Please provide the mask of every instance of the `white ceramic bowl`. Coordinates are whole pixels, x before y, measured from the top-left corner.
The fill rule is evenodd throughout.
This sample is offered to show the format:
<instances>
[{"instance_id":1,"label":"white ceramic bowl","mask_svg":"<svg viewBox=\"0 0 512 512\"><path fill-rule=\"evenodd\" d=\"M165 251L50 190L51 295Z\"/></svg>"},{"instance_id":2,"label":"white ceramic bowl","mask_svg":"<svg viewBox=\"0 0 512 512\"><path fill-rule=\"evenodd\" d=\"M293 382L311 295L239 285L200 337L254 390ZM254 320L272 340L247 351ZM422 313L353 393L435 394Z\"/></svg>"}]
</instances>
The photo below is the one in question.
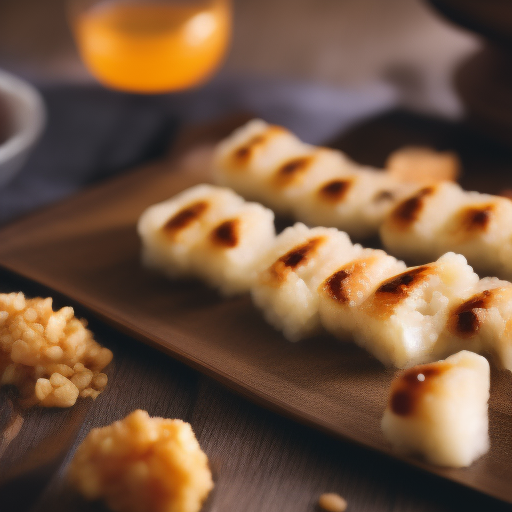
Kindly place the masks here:
<instances>
[{"instance_id":1,"label":"white ceramic bowl","mask_svg":"<svg viewBox=\"0 0 512 512\"><path fill-rule=\"evenodd\" d=\"M0 100L5 108L11 128L10 134L6 140L0 143L0 187L4 186L20 169L44 128L46 117L46 112L42 98L38 91L26 82L10 74L0 70Z\"/></svg>"}]
</instances>

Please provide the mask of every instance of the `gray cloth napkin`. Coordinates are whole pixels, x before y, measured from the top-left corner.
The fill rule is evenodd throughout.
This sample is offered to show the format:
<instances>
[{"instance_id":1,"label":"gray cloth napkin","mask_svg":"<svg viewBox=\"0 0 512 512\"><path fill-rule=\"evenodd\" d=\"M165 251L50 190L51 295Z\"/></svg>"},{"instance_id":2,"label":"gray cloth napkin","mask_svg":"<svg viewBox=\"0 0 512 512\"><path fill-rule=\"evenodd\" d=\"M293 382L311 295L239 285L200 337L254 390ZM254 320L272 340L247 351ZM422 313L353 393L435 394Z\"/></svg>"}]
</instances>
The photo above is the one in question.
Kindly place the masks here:
<instances>
[{"instance_id":1,"label":"gray cloth napkin","mask_svg":"<svg viewBox=\"0 0 512 512\"><path fill-rule=\"evenodd\" d=\"M98 86L54 86L41 89L48 111L48 122L42 137L19 174L7 186L0 190L0 224L24 213L72 194L88 184L160 156L168 147L180 124L209 121L239 111L252 112L268 121L286 126L308 143L321 143L355 123L396 105L396 96L393 90L382 84L373 84L354 90L333 88L316 84L258 78L232 78L221 77L204 87L186 93L151 96L125 94L104 89Z\"/></svg>"}]
</instances>

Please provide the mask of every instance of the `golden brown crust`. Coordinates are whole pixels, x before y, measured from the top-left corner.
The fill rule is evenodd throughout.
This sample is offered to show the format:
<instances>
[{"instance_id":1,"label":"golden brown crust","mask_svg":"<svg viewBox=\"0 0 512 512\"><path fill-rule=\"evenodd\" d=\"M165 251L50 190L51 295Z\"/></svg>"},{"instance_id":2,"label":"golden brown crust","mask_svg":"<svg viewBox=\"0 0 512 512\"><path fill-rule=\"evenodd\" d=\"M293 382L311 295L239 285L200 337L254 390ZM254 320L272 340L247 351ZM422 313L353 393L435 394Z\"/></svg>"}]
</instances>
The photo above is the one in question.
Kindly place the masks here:
<instances>
[{"instance_id":1,"label":"golden brown crust","mask_svg":"<svg viewBox=\"0 0 512 512\"><path fill-rule=\"evenodd\" d=\"M354 179L348 178L342 179L336 179L332 180L321 186L318 192L318 196L323 200L327 202L334 203L338 203L344 200L349 191L353 184Z\"/></svg>"},{"instance_id":2,"label":"golden brown crust","mask_svg":"<svg viewBox=\"0 0 512 512\"><path fill-rule=\"evenodd\" d=\"M251 160L256 150L267 143L273 137L280 134L286 133L286 129L271 124L265 132L253 137L247 142L234 150L232 154L228 157L229 163L228 165L230 169L242 169L248 167Z\"/></svg>"},{"instance_id":3,"label":"golden brown crust","mask_svg":"<svg viewBox=\"0 0 512 512\"><path fill-rule=\"evenodd\" d=\"M394 414L401 416L410 416L417 414L419 405L426 394L433 391L435 387L437 379L453 366L448 363L443 361L430 364L417 366L409 369L404 372L392 382L389 403L389 407Z\"/></svg>"},{"instance_id":4,"label":"golden brown crust","mask_svg":"<svg viewBox=\"0 0 512 512\"><path fill-rule=\"evenodd\" d=\"M413 290L422 284L430 275L435 273L433 265L424 265L426 266L415 267L408 270L383 282L375 292L372 297L369 306L370 312L375 315L383 318L388 317L393 313L397 306L407 298Z\"/></svg>"},{"instance_id":5,"label":"golden brown crust","mask_svg":"<svg viewBox=\"0 0 512 512\"><path fill-rule=\"evenodd\" d=\"M276 285L278 285L284 281L289 272L293 271L307 263L325 241L327 237L321 236L311 239L295 247L279 258L266 272L269 283Z\"/></svg>"},{"instance_id":6,"label":"golden brown crust","mask_svg":"<svg viewBox=\"0 0 512 512\"><path fill-rule=\"evenodd\" d=\"M172 238L180 231L184 229L192 223L197 220L206 212L209 207L209 203L206 201L197 201L183 208L169 219L162 228L162 231L167 237Z\"/></svg>"},{"instance_id":7,"label":"golden brown crust","mask_svg":"<svg viewBox=\"0 0 512 512\"><path fill-rule=\"evenodd\" d=\"M298 183L310 167L315 158L311 155L307 156L299 157L290 160L281 165L274 174L272 182L277 188L284 188L290 186L294 183Z\"/></svg>"},{"instance_id":8,"label":"golden brown crust","mask_svg":"<svg viewBox=\"0 0 512 512\"><path fill-rule=\"evenodd\" d=\"M223 248L233 248L237 246L239 242L239 226L240 222L239 219L231 219L223 222L213 229L210 235L210 239L214 245Z\"/></svg>"},{"instance_id":9,"label":"golden brown crust","mask_svg":"<svg viewBox=\"0 0 512 512\"><path fill-rule=\"evenodd\" d=\"M463 208L456 213L455 219L451 230L453 235L459 238L469 238L484 233L489 230L490 225L496 213L496 204L491 203L474 206L468 206Z\"/></svg>"},{"instance_id":10,"label":"golden brown crust","mask_svg":"<svg viewBox=\"0 0 512 512\"><path fill-rule=\"evenodd\" d=\"M486 290L474 295L451 310L447 323L447 329L453 334L461 338L470 338L478 333L486 315L486 311L493 306L496 299L500 296L500 300L512 300L512 287L499 287L488 290Z\"/></svg>"},{"instance_id":11,"label":"golden brown crust","mask_svg":"<svg viewBox=\"0 0 512 512\"><path fill-rule=\"evenodd\" d=\"M359 291L363 289L369 267L378 259L375 255L370 257L358 259L342 267L330 276L320 285L320 289L332 299L342 304L346 303L354 299Z\"/></svg>"},{"instance_id":12,"label":"golden brown crust","mask_svg":"<svg viewBox=\"0 0 512 512\"><path fill-rule=\"evenodd\" d=\"M413 223L417 221L421 213L425 206L425 202L426 198L434 194L436 189L433 187L424 187L411 197L399 203L393 210L390 217L394 222L396 226L402 229L408 229Z\"/></svg>"}]
</instances>

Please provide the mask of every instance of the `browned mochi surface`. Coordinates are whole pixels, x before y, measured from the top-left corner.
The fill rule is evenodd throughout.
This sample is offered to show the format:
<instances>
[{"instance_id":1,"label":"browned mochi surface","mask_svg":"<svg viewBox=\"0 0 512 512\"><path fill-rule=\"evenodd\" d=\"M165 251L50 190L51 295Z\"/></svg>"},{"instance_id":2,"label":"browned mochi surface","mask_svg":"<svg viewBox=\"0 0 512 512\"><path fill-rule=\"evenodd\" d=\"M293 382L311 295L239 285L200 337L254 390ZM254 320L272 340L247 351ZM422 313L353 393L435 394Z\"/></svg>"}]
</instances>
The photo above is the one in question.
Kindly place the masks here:
<instances>
[{"instance_id":1,"label":"browned mochi surface","mask_svg":"<svg viewBox=\"0 0 512 512\"><path fill-rule=\"evenodd\" d=\"M211 231L210 238L214 246L218 246L224 248L233 248L237 246L239 241L239 219L231 219L222 222L216 227Z\"/></svg>"},{"instance_id":2,"label":"browned mochi surface","mask_svg":"<svg viewBox=\"0 0 512 512\"><path fill-rule=\"evenodd\" d=\"M264 133L254 136L247 142L234 150L229 159L229 166L230 170L236 170L248 166L254 153L258 148L264 146L273 136L287 132L282 127L271 125Z\"/></svg>"},{"instance_id":3,"label":"browned mochi surface","mask_svg":"<svg viewBox=\"0 0 512 512\"><path fill-rule=\"evenodd\" d=\"M391 201L395 199L395 193L389 190L384 190L377 192L373 198L373 202L377 203L387 201Z\"/></svg>"},{"instance_id":4,"label":"browned mochi surface","mask_svg":"<svg viewBox=\"0 0 512 512\"><path fill-rule=\"evenodd\" d=\"M392 212L390 217L399 228L406 229L410 227L418 218L425 204L425 199L435 193L435 187L424 187L418 191L415 195L405 200L397 205Z\"/></svg>"},{"instance_id":5,"label":"browned mochi surface","mask_svg":"<svg viewBox=\"0 0 512 512\"><path fill-rule=\"evenodd\" d=\"M297 157L286 162L279 167L273 176L272 183L279 188L285 188L295 183L300 183L304 175L314 160L313 155L308 155L310 156Z\"/></svg>"},{"instance_id":6,"label":"browned mochi surface","mask_svg":"<svg viewBox=\"0 0 512 512\"><path fill-rule=\"evenodd\" d=\"M167 237L172 238L180 231L184 229L197 220L206 212L209 207L209 203L205 201L197 201L190 205L189 205L182 209L174 215L166 222L162 228L162 231Z\"/></svg>"},{"instance_id":7,"label":"browned mochi surface","mask_svg":"<svg viewBox=\"0 0 512 512\"><path fill-rule=\"evenodd\" d=\"M321 245L325 242L326 238L322 236L311 239L295 247L279 258L267 271L267 279L270 284L278 285L285 280L288 273L306 264L315 253Z\"/></svg>"},{"instance_id":8,"label":"browned mochi surface","mask_svg":"<svg viewBox=\"0 0 512 512\"><path fill-rule=\"evenodd\" d=\"M324 200L329 202L336 203L343 201L353 184L353 179L349 178L345 178L343 179L334 179L323 185L322 185L318 191L320 198Z\"/></svg>"},{"instance_id":9,"label":"browned mochi surface","mask_svg":"<svg viewBox=\"0 0 512 512\"><path fill-rule=\"evenodd\" d=\"M470 238L479 234L487 231L495 213L496 205L491 203L477 206L471 206L465 207L456 213L455 221L450 234L460 239Z\"/></svg>"},{"instance_id":10,"label":"browned mochi surface","mask_svg":"<svg viewBox=\"0 0 512 512\"><path fill-rule=\"evenodd\" d=\"M365 309L378 317L385 318L393 314L394 310L398 304L406 299L414 289L427 279L434 271L431 265L425 265L423 266L415 267L406 271L383 282L370 298L366 304Z\"/></svg>"},{"instance_id":11,"label":"browned mochi surface","mask_svg":"<svg viewBox=\"0 0 512 512\"><path fill-rule=\"evenodd\" d=\"M325 292L334 300L341 303L345 303L350 301L357 297L357 293L366 285L368 280L366 277L368 267L378 260L374 255L366 258L360 258L345 265L325 280L319 287Z\"/></svg>"},{"instance_id":12,"label":"browned mochi surface","mask_svg":"<svg viewBox=\"0 0 512 512\"><path fill-rule=\"evenodd\" d=\"M454 309L451 313L448 322L448 329L453 333L461 337L471 337L479 331L482 319L483 312L482 310L489 306L494 294L495 290L486 290L475 295Z\"/></svg>"},{"instance_id":13,"label":"browned mochi surface","mask_svg":"<svg viewBox=\"0 0 512 512\"><path fill-rule=\"evenodd\" d=\"M410 416L418 413L418 407L425 395L430 392L434 391L436 384L436 379L452 367L451 364L442 361L440 362L417 366L405 371L397 378L392 382L389 403L391 409L394 414L401 416Z\"/></svg>"},{"instance_id":14,"label":"browned mochi surface","mask_svg":"<svg viewBox=\"0 0 512 512\"><path fill-rule=\"evenodd\" d=\"M495 305L495 299L502 301L512 300L512 287L499 287L483 291L474 295L454 308L450 313L447 325L449 331L456 336L463 338L470 338L478 333L487 316L487 310Z\"/></svg>"}]
</instances>

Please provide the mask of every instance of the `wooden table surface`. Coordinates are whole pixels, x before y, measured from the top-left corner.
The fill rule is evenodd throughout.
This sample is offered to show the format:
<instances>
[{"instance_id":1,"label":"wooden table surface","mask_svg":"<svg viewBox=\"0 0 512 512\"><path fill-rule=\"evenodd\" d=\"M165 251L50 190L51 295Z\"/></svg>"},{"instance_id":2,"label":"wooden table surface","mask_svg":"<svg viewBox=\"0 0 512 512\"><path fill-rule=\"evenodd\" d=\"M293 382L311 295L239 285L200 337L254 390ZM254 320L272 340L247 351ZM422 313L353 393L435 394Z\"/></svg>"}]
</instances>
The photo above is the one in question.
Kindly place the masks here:
<instances>
[{"instance_id":1,"label":"wooden table surface","mask_svg":"<svg viewBox=\"0 0 512 512\"><path fill-rule=\"evenodd\" d=\"M268 411L225 389L221 385L165 355L110 328L81 307L41 286L0 269L0 292L22 290L29 295L54 295L56 306L74 305L78 315L87 318L99 342L113 350L115 358L108 370L109 384L106 390L96 401L80 400L75 407L65 410L34 408L22 414L23 422L19 435L8 445L4 440L0 445L0 506L1 511L81 511L104 510L99 503L87 503L69 488L66 482L66 467L75 448L91 428L107 424L138 408L146 409L152 415L183 419L191 423L202 447L209 457L216 486L204 508L205 512L315 511L317 498L322 492L338 492L349 501L349 511L372 512L502 511L512 510L510 506L372 452L332 438ZM435 145L451 144L474 162L477 154L486 162L493 156L485 182L490 175L498 181L511 155L470 136L457 125L417 118L401 111L383 117L356 129L336 143L353 155L378 162L398 142L430 141ZM13 414L11 390L5 389L0 392L0 430L4 431ZM482 176L469 165L466 181L484 183ZM369 137L380 142L371 153L361 151Z\"/></svg>"}]
</instances>

